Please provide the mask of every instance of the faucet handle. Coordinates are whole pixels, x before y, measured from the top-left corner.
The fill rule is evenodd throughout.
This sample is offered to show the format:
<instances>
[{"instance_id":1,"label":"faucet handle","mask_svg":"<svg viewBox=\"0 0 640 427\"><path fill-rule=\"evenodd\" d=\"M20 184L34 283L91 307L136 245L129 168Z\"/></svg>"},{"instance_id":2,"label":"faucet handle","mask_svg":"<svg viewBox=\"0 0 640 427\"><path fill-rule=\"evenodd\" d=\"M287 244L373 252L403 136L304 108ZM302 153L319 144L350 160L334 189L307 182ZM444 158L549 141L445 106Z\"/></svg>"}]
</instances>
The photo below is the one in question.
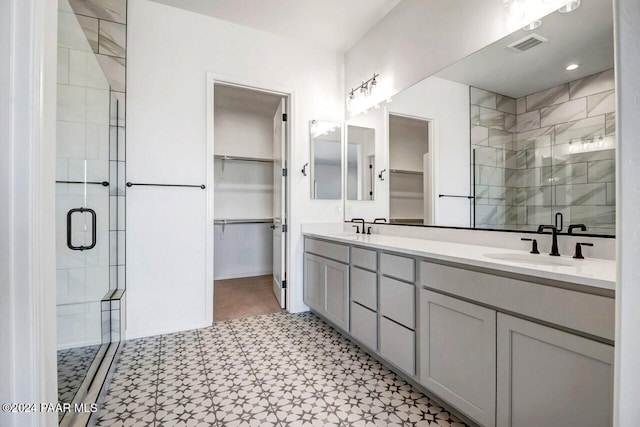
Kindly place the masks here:
<instances>
[{"instance_id":1,"label":"faucet handle","mask_svg":"<svg viewBox=\"0 0 640 427\"><path fill-rule=\"evenodd\" d=\"M536 239L526 238L521 238L521 241L532 241L532 248L530 252L532 254L538 254L540 253L538 249L537 241Z\"/></svg>"},{"instance_id":2,"label":"faucet handle","mask_svg":"<svg viewBox=\"0 0 640 427\"><path fill-rule=\"evenodd\" d=\"M355 227L356 229L356 234L360 234L360 229L358 225L354 225L351 227ZM364 230L363 231L364 233Z\"/></svg>"},{"instance_id":3,"label":"faucet handle","mask_svg":"<svg viewBox=\"0 0 640 427\"><path fill-rule=\"evenodd\" d=\"M568 228L568 234L573 234L573 230L578 229L581 231L587 231L587 228L585 224L570 224Z\"/></svg>"},{"instance_id":4,"label":"faucet handle","mask_svg":"<svg viewBox=\"0 0 640 427\"><path fill-rule=\"evenodd\" d=\"M573 257L575 259L584 259L584 257L582 253L582 246L586 246L593 247L594 245L593 243L577 242L576 245L575 249L575 253Z\"/></svg>"}]
</instances>

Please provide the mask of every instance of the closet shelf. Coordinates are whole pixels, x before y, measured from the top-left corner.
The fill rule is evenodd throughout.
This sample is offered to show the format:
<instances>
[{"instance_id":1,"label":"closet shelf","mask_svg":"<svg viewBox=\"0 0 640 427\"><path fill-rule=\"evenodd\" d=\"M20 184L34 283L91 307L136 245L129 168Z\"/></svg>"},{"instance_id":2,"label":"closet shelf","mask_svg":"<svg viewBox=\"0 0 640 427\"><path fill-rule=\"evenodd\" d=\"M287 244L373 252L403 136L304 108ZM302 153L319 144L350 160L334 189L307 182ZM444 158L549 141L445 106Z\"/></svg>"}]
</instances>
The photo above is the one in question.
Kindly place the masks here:
<instances>
[{"instance_id":1,"label":"closet shelf","mask_svg":"<svg viewBox=\"0 0 640 427\"><path fill-rule=\"evenodd\" d=\"M273 223L275 219L268 218L270 219L215 219L213 224L220 224L224 225L235 224L250 224L269 223Z\"/></svg>"},{"instance_id":2,"label":"closet shelf","mask_svg":"<svg viewBox=\"0 0 640 427\"><path fill-rule=\"evenodd\" d=\"M420 192L400 191L391 191L390 194L390 198L403 199L423 199L424 197L424 192Z\"/></svg>"},{"instance_id":3,"label":"closet shelf","mask_svg":"<svg viewBox=\"0 0 640 427\"><path fill-rule=\"evenodd\" d=\"M399 169L390 169L390 173L397 174L404 174L422 176L424 172L420 171L407 170Z\"/></svg>"},{"instance_id":4,"label":"closet shelf","mask_svg":"<svg viewBox=\"0 0 640 427\"><path fill-rule=\"evenodd\" d=\"M214 159L218 160L229 161L255 162L268 163L273 163L274 159L254 157L233 156L231 155L214 155Z\"/></svg>"}]
</instances>

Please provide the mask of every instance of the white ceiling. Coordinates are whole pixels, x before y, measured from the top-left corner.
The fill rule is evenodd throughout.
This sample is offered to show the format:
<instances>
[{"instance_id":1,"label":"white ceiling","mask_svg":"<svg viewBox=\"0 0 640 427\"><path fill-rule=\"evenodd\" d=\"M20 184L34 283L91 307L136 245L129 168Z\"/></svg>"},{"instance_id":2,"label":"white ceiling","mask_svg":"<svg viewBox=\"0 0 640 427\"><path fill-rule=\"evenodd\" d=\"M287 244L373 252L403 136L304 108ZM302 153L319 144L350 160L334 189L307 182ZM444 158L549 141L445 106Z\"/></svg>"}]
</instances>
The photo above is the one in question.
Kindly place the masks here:
<instances>
[{"instance_id":1,"label":"white ceiling","mask_svg":"<svg viewBox=\"0 0 640 427\"><path fill-rule=\"evenodd\" d=\"M159 3L169 5L281 36L305 41L334 50L345 51L354 44L372 27L402 0L227 0L153 0Z\"/></svg>"},{"instance_id":2,"label":"white ceiling","mask_svg":"<svg viewBox=\"0 0 640 427\"><path fill-rule=\"evenodd\" d=\"M439 77L485 89L516 98L546 89L614 67L613 20L612 2L605 0L582 0L581 5L576 11L564 14L554 12L542 19L542 26L532 31L520 30L479 51L436 74ZM508 45L532 34L538 34L549 41L524 52L520 52L507 48ZM566 71L565 66L571 63L580 63L580 68L572 72Z\"/></svg>"}]
</instances>

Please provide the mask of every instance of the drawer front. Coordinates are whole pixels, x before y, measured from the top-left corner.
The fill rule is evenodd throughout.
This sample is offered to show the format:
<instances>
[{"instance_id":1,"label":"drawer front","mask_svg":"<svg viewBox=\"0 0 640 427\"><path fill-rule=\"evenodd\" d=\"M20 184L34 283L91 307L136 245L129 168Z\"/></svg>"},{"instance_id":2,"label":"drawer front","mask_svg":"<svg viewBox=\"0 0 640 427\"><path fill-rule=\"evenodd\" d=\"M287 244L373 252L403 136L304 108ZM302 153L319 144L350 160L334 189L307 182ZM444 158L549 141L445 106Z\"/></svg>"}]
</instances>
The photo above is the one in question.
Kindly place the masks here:
<instances>
[{"instance_id":1,"label":"drawer front","mask_svg":"<svg viewBox=\"0 0 640 427\"><path fill-rule=\"evenodd\" d=\"M308 238L305 238L305 252L306 252L318 255L344 263L349 263L349 246Z\"/></svg>"},{"instance_id":2,"label":"drawer front","mask_svg":"<svg viewBox=\"0 0 640 427\"><path fill-rule=\"evenodd\" d=\"M615 336L615 299L514 279L427 262L420 262L419 285L480 303L540 320L613 341Z\"/></svg>"},{"instance_id":3,"label":"drawer front","mask_svg":"<svg viewBox=\"0 0 640 427\"><path fill-rule=\"evenodd\" d=\"M409 284L385 277L380 277L380 311L382 315L399 323L411 329L415 329L415 286Z\"/></svg>"},{"instance_id":4,"label":"drawer front","mask_svg":"<svg viewBox=\"0 0 640 427\"><path fill-rule=\"evenodd\" d=\"M351 322L351 334L358 340L373 350L377 350L377 313L352 301L351 306L350 320Z\"/></svg>"},{"instance_id":5,"label":"drawer front","mask_svg":"<svg viewBox=\"0 0 640 427\"><path fill-rule=\"evenodd\" d=\"M380 272L385 275L409 282L415 282L415 259L394 255L386 254L380 254Z\"/></svg>"},{"instance_id":6,"label":"drawer front","mask_svg":"<svg viewBox=\"0 0 640 427\"><path fill-rule=\"evenodd\" d=\"M412 376L415 375L415 332L393 322L382 316L380 322L380 352L383 357Z\"/></svg>"},{"instance_id":7,"label":"drawer front","mask_svg":"<svg viewBox=\"0 0 640 427\"><path fill-rule=\"evenodd\" d=\"M377 310L377 274L372 272L367 271L357 267L351 267L351 300L359 303L372 310Z\"/></svg>"},{"instance_id":8,"label":"drawer front","mask_svg":"<svg viewBox=\"0 0 640 427\"><path fill-rule=\"evenodd\" d=\"M373 271L377 271L377 253L372 250L363 249L355 247L351 249L351 264L359 267Z\"/></svg>"}]
</instances>

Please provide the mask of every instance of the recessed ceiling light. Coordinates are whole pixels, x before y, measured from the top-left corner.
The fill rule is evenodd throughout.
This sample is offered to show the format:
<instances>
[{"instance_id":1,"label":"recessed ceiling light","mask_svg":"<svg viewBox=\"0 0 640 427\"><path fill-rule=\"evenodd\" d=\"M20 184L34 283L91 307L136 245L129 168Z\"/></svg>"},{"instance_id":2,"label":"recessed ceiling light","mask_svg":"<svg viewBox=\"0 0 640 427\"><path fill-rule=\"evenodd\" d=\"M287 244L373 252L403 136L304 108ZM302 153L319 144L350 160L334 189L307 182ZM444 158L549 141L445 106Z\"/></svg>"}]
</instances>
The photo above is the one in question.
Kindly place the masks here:
<instances>
[{"instance_id":1,"label":"recessed ceiling light","mask_svg":"<svg viewBox=\"0 0 640 427\"><path fill-rule=\"evenodd\" d=\"M542 21L540 20L536 20L532 22L523 27L522 29L528 31L534 30L542 25Z\"/></svg>"},{"instance_id":2,"label":"recessed ceiling light","mask_svg":"<svg viewBox=\"0 0 640 427\"><path fill-rule=\"evenodd\" d=\"M580 6L581 2L581 0L573 0L568 3L559 9L558 8L558 12L562 13L566 13L571 12L575 10Z\"/></svg>"},{"instance_id":3,"label":"recessed ceiling light","mask_svg":"<svg viewBox=\"0 0 640 427\"><path fill-rule=\"evenodd\" d=\"M567 71L573 71L579 68L579 64L578 64L572 63L574 64L569 64L566 68Z\"/></svg>"}]
</instances>

